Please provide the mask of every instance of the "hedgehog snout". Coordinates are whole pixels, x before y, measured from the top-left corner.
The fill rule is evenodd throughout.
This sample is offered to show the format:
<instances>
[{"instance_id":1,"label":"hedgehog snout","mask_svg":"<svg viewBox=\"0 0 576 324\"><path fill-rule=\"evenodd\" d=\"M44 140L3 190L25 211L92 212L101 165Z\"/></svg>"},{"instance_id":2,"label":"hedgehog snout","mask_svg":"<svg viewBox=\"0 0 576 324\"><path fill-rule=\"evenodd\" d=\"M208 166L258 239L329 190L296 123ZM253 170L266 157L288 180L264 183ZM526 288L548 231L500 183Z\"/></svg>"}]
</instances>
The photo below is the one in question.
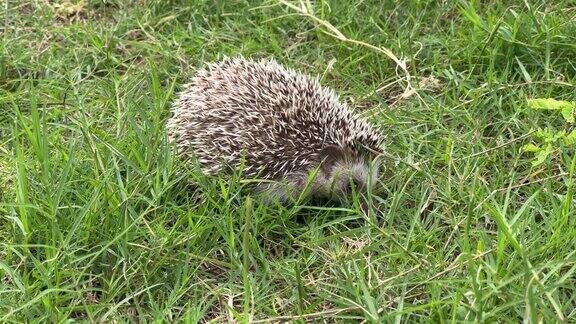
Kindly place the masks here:
<instances>
[{"instance_id":1,"label":"hedgehog snout","mask_svg":"<svg viewBox=\"0 0 576 324\"><path fill-rule=\"evenodd\" d=\"M323 185L328 188L330 198L343 199L349 198L354 192L365 195L374 187L378 175L376 169L371 168L369 163L362 159L356 159L351 161L347 160L337 161L324 177L326 183Z\"/></svg>"}]
</instances>

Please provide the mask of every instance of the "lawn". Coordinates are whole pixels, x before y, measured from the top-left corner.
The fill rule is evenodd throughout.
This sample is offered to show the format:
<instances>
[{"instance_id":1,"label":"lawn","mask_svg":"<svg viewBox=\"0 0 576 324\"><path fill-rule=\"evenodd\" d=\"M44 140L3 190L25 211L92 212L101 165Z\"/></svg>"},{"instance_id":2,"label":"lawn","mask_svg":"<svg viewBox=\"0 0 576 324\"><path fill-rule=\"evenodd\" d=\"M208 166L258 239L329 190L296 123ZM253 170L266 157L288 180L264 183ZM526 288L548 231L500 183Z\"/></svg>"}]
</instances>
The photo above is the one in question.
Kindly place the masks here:
<instances>
[{"instance_id":1,"label":"lawn","mask_svg":"<svg viewBox=\"0 0 576 324\"><path fill-rule=\"evenodd\" d=\"M528 101L537 98L576 101L576 3L572 1L439 1L435 0L289 1L4 0L0 12L0 322L124 321L245 322L313 321L342 322L576 322L576 231L575 186L576 156L572 120L574 110L532 109ZM284 65L321 78L321 83L335 89L347 104L368 117L387 134L385 168L380 180L377 209L365 216L356 205L266 207L250 199L237 178L230 181L200 176L171 154L164 127L170 106L181 86L206 62L240 54L246 57L273 57ZM201 189L193 192L190 182Z\"/></svg>"}]
</instances>

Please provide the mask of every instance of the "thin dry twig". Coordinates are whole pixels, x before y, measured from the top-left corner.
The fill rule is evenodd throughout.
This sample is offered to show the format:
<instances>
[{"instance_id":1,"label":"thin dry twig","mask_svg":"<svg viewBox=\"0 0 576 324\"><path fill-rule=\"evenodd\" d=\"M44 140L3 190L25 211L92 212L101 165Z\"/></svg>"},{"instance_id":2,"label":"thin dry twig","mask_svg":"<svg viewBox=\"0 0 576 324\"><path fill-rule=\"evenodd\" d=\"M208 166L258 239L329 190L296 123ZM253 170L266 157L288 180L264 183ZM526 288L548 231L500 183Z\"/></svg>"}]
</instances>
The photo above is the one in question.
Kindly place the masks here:
<instances>
[{"instance_id":1,"label":"thin dry twig","mask_svg":"<svg viewBox=\"0 0 576 324\"><path fill-rule=\"evenodd\" d=\"M504 143L498 145L470 155L454 159L452 162L457 162L483 155L510 145L514 143L529 137L529 136L533 134L537 130L533 130L516 138L510 140ZM428 159L417 163L411 166L420 170L419 166L426 164L432 161L431 159Z\"/></svg>"},{"instance_id":2,"label":"thin dry twig","mask_svg":"<svg viewBox=\"0 0 576 324\"><path fill-rule=\"evenodd\" d=\"M399 59L392 51L387 48L375 45L359 40L348 37L328 21L319 18L309 12L308 6L305 5L303 1L300 1L300 6L296 5L285 0L278 0L278 2L295 11L300 15L310 19L323 28L321 31L332 37L344 42L365 47L385 55L389 58L401 69L404 74L404 77L406 81L406 86L403 93L398 100L406 98L416 94L422 102L423 100L411 84L411 75L407 68L406 60Z\"/></svg>"},{"instance_id":3,"label":"thin dry twig","mask_svg":"<svg viewBox=\"0 0 576 324\"><path fill-rule=\"evenodd\" d=\"M376 288L380 288L381 286L398 278L400 278L406 275L419 269L425 264L421 263L420 263L415 266L394 276L388 278L379 282Z\"/></svg>"},{"instance_id":4,"label":"thin dry twig","mask_svg":"<svg viewBox=\"0 0 576 324\"><path fill-rule=\"evenodd\" d=\"M455 159L454 161L459 161L468 159L482 155L507 146L515 142L519 141L528 137L533 134L537 130L532 130L532 131L513 139L508 141L504 143L488 149L484 150L480 152L476 153L470 155Z\"/></svg>"},{"instance_id":5,"label":"thin dry twig","mask_svg":"<svg viewBox=\"0 0 576 324\"><path fill-rule=\"evenodd\" d=\"M460 267L466 266L469 263L483 257L484 256L494 251L494 249L492 248L488 250L476 255L473 257L460 263L458 263L445 269L445 270L439 272L435 275L417 284L406 292L406 294L410 293L411 292L417 288L442 276Z\"/></svg>"},{"instance_id":6,"label":"thin dry twig","mask_svg":"<svg viewBox=\"0 0 576 324\"><path fill-rule=\"evenodd\" d=\"M494 190L476 206L473 210L474 211L478 210L484 203L494 195L499 192L515 189L522 187L531 185L549 180L565 176L571 174L567 172L563 172L563 173L558 174L547 177L533 181L529 182L524 182L519 184L504 188L496 189Z\"/></svg>"}]
</instances>

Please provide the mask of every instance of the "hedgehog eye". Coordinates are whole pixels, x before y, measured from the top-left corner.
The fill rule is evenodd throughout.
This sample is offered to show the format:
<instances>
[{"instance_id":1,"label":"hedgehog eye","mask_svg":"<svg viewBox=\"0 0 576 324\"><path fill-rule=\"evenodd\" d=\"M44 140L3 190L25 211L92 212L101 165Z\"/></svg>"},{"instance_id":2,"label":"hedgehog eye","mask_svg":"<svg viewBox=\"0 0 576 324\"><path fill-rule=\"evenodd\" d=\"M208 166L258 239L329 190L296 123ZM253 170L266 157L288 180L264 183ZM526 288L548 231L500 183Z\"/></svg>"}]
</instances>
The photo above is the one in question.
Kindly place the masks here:
<instances>
[{"instance_id":1,"label":"hedgehog eye","mask_svg":"<svg viewBox=\"0 0 576 324\"><path fill-rule=\"evenodd\" d=\"M353 186L351 182L347 182L346 184L345 191L347 194L351 194L353 191Z\"/></svg>"}]
</instances>

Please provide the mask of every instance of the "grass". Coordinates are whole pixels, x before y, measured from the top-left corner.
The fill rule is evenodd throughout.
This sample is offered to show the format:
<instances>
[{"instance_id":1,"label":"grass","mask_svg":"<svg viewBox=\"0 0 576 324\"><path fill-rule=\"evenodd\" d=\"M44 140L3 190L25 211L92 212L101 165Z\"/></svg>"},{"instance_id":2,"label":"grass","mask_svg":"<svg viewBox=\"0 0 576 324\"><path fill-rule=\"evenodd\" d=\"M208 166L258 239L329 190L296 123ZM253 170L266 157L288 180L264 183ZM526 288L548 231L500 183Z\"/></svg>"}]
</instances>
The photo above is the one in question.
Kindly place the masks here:
<instances>
[{"instance_id":1,"label":"grass","mask_svg":"<svg viewBox=\"0 0 576 324\"><path fill-rule=\"evenodd\" d=\"M572 322L576 320L576 230L574 187L575 148L558 146L545 162L536 166L520 148L533 140L532 131L539 128L571 129L559 115L527 109L526 99L537 97L576 100L576 8L573 1L311 1L307 18L296 14L295 9L274 1L54 1L7 0L0 17L0 322L85 320L92 321L196 321L273 322L278 320L348 322L521 322ZM366 111L386 131L389 159L381 179L383 191L376 219L364 218L355 206L324 208L266 208L241 193L239 182L202 178L188 171L170 154L163 126L176 91L205 62L233 54L274 58L303 72L318 75L356 109ZM404 72L384 53L330 36L323 22L329 22L349 39L387 48L406 64L415 92L404 96ZM201 185L204 201L193 195L185 184L191 176Z\"/></svg>"}]
</instances>

